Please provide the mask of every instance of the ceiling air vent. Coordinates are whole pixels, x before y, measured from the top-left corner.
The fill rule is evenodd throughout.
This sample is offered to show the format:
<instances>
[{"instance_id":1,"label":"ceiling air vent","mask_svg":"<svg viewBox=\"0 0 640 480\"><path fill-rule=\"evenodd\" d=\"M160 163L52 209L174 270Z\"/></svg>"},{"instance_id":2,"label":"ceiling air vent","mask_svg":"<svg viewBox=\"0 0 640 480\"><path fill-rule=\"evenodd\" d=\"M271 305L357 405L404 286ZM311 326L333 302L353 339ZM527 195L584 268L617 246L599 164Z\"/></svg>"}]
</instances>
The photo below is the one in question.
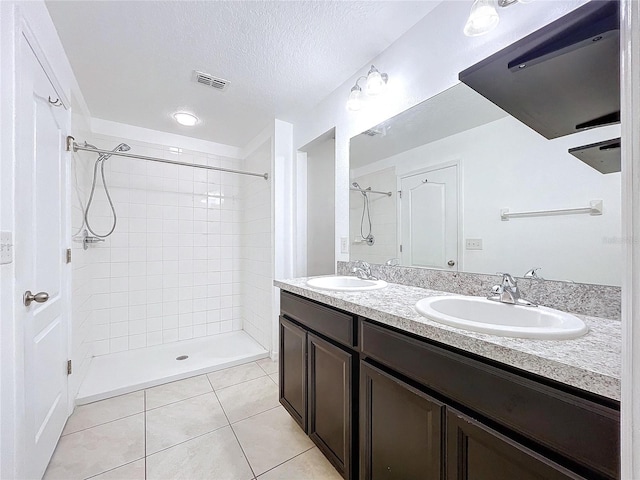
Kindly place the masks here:
<instances>
[{"instance_id":1,"label":"ceiling air vent","mask_svg":"<svg viewBox=\"0 0 640 480\"><path fill-rule=\"evenodd\" d=\"M194 71L194 80L198 83L220 90L225 90L230 82L221 78L215 77L207 73L202 72L198 71Z\"/></svg>"}]
</instances>

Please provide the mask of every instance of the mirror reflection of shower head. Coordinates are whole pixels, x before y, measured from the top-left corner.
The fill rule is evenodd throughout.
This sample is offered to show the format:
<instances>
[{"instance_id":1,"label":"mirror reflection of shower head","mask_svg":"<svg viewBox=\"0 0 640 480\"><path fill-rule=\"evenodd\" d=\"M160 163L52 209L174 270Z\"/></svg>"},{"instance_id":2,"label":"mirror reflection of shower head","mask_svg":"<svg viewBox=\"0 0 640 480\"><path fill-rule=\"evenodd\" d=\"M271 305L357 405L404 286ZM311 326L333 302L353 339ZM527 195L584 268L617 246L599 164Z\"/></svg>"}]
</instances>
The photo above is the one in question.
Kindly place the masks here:
<instances>
[{"instance_id":1,"label":"mirror reflection of shower head","mask_svg":"<svg viewBox=\"0 0 640 480\"><path fill-rule=\"evenodd\" d=\"M358 183L359 182L352 182L352 186L357 189L359 189L361 194L366 197L366 192L364 191L363 190Z\"/></svg>"}]
</instances>

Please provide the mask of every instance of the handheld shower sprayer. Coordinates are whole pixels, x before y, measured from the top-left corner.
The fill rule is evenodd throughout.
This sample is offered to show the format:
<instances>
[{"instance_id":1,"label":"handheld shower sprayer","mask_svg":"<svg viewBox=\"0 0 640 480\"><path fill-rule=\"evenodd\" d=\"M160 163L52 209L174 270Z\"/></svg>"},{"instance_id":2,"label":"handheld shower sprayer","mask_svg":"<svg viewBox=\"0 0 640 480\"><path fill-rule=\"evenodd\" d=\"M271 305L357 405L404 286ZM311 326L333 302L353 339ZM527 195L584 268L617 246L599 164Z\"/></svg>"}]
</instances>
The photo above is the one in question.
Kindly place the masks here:
<instances>
[{"instance_id":1,"label":"handheld shower sprayer","mask_svg":"<svg viewBox=\"0 0 640 480\"><path fill-rule=\"evenodd\" d=\"M111 157L111 154L100 154L94 165L94 170L92 187L84 214L84 222L89 232L98 239L104 239L114 232L117 222L117 215L106 182L104 170L104 162ZM89 223L89 211L92 204L96 186L98 165L100 169L103 187L113 215L113 224L109 232L103 235L97 234L91 227ZM124 152L129 151L131 147L125 143L121 143L112 150L112 152Z\"/></svg>"}]
</instances>

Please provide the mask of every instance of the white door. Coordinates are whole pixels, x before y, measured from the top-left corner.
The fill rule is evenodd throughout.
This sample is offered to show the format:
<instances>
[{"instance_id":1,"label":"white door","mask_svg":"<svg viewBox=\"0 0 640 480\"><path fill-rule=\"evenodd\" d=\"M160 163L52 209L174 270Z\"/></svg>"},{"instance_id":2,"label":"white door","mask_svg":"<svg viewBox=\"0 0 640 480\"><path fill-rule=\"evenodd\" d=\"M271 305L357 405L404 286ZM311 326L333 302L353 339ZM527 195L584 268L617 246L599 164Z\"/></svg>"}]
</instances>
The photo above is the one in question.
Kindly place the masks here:
<instances>
[{"instance_id":1,"label":"white door","mask_svg":"<svg viewBox=\"0 0 640 480\"><path fill-rule=\"evenodd\" d=\"M402 265L458 270L458 212L457 167L453 165L419 174L401 178L401 257Z\"/></svg>"},{"instance_id":2,"label":"white door","mask_svg":"<svg viewBox=\"0 0 640 480\"><path fill-rule=\"evenodd\" d=\"M59 101L55 90L25 38L21 36L18 70L19 89L17 119L16 201L16 285L19 296L28 291L38 294L28 307L22 298L17 298L16 319L24 333L24 405L26 474L29 479L41 478L51 457L68 416L67 366L69 309L66 256L66 166L65 139L70 123L70 113Z\"/></svg>"}]
</instances>

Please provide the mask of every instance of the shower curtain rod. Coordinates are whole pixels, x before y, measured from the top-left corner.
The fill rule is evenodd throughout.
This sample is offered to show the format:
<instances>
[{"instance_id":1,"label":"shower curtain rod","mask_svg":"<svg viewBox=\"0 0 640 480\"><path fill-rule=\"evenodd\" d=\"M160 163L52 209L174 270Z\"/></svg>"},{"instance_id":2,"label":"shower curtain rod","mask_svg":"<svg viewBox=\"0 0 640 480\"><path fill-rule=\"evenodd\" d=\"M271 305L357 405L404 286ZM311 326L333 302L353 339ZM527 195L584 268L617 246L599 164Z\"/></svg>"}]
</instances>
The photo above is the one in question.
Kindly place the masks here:
<instances>
[{"instance_id":1,"label":"shower curtain rod","mask_svg":"<svg viewBox=\"0 0 640 480\"><path fill-rule=\"evenodd\" d=\"M364 193L375 193L385 195L390 197L392 194L392 192L375 191L370 189L364 189L352 187L350 187L350 190L357 191Z\"/></svg>"},{"instance_id":2,"label":"shower curtain rod","mask_svg":"<svg viewBox=\"0 0 640 480\"><path fill-rule=\"evenodd\" d=\"M210 166L169 160L155 157L139 155L127 153L93 148L80 145L76 142L74 137L68 135L67 140L67 151L72 151L76 152L80 150L103 154L153 161L157 162L191 167L238 174L261 177L268 181L268 173L256 173Z\"/></svg>"}]
</instances>

